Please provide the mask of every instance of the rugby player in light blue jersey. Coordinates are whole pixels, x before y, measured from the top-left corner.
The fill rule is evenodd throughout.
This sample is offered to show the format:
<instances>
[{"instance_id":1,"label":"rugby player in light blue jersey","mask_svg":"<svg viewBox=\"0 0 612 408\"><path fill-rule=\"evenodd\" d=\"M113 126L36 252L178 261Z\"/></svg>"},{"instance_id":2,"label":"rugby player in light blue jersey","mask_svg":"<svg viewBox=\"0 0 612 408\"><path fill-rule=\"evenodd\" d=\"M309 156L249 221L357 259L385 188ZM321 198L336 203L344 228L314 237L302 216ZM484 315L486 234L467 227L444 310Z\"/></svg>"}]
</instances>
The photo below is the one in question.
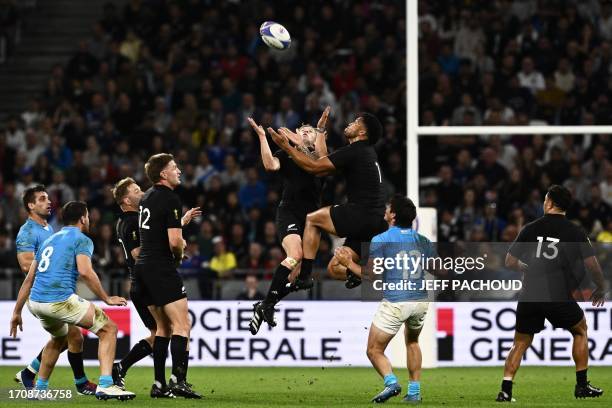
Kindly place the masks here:
<instances>
[{"instance_id":1,"label":"rugby player in light blue jersey","mask_svg":"<svg viewBox=\"0 0 612 408\"><path fill-rule=\"evenodd\" d=\"M51 202L43 185L38 185L25 190L23 196L23 203L29 217L17 233L16 244L17 256L20 269L27 274L37 251L42 243L54 233L53 228L48 224L47 219L51 212ZM97 385L89 380L85 374L83 363L83 337L80 329L70 325L68 333L68 359L72 369L77 392L81 395L94 395ZM16 381L21 383L26 390L34 387L35 377L39 369L43 351L41 350L37 357L25 368L18 372L15 377Z\"/></svg>"},{"instance_id":2,"label":"rugby player in light blue jersey","mask_svg":"<svg viewBox=\"0 0 612 408\"><path fill-rule=\"evenodd\" d=\"M374 397L372 402L381 403L401 393L401 387L384 352L389 343L404 324L407 351L409 378L408 390L403 402L414 403L421 403L420 382L422 356L418 340L428 308L427 291L421 289L424 278L423 263L414 268L417 259L425 259L437 256L433 244L426 238L411 228L416 215L416 207L410 199L402 196L395 196L387 204L384 217L389 226L388 230L373 237L370 245L369 264L380 265L376 260L389 259L394 261L398 258L403 259L405 255L414 262L402 264L400 269L395 263L391 268L385 267L382 273L382 281L373 287L383 289L383 299L373 319L368 338L367 354L374 367L384 379L384 390ZM350 251L343 247L335 250L335 257L340 265L361 278L362 267L352 259ZM388 284L401 284L410 282L410 289L404 288L398 289L390 288Z\"/></svg>"},{"instance_id":3,"label":"rugby player in light blue jersey","mask_svg":"<svg viewBox=\"0 0 612 408\"><path fill-rule=\"evenodd\" d=\"M117 325L98 307L74 294L79 275L90 289L108 305L124 306L128 303L123 297L108 296L92 267L93 242L83 233L89 231L89 216L86 203L77 201L66 203L62 210L65 227L45 240L38 250L19 292L11 321L11 336L16 337L18 328L22 330L22 310L26 302L31 313L39 319L44 329L51 333L51 338L44 348L36 386L36 390L47 390L50 375L61 352L66 347L69 325L76 325L86 329L100 337L98 353L101 373L95 394L98 399L133 399L135 394L124 390L114 384L111 373L116 345Z\"/></svg>"}]
</instances>

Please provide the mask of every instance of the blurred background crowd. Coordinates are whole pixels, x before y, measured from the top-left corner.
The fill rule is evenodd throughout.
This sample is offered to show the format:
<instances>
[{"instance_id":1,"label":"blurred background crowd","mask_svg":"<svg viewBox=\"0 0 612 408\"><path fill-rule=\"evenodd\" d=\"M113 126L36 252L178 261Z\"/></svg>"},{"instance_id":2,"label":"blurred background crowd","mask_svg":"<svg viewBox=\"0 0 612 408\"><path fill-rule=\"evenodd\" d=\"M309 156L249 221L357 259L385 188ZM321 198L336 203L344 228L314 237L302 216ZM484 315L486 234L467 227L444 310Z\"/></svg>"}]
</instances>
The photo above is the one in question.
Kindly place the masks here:
<instances>
[{"instance_id":1,"label":"blurred background crowd","mask_svg":"<svg viewBox=\"0 0 612 408\"><path fill-rule=\"evenodd\" d=\"M0 265L15 266L14 237L26 217L21 201L22 190L38 182L46 185L54 206L51 225L61 228L60 206L75 198L89 203L97 272L120 280L125 277L122 252L116 240L114 227L119 211L109 190L115 181L130 175L145 189L149 187L142 167L148 156L161 152L173 152L183 172L182 184L177 190L186 208L200 206L205 214L184 230L189 258L182 266L182 272L198 281L199 298L238 296L251 299L260 296L257 279L268 279L284 255L277 238L274 219L281 189L279 176L264 172L259 156L259 142L245 120L250 116L264 126L296 128L304 123L315 124L326 105L333 107L327 143L331 151L345 144L342 129L362 110L374 112L384 124L384 137L376 145L387 193L406 193L405 92L405 4L397 1L283 1L119 0L102 4L89 38L74 38L75 49L70 58L53 66L36 96L18 114L5 117L0 124ZM606 1L430 1L419 1L419 105L421 125L612 124L612 7ZM543 194L551 182L567 185L578 199L569 216L582 224L594 240L612 242L612 175L610 135L500 137L492 135L479 137L422 137L420 143L421 204L438 208L438 241L512 241L523 224L541 215ZM292 33L292 47L284 53L265 48L258 35L260 22L277 19ZM325 178L323 205L343 202L346 188L341 175ZM331 257L335 241L324 236L315 266L323 269ZM0 0L0 21L19 21L18 10L12 0ZM224 291L219 280L241 280L237 291ZM9 50L20 45L0 28Z\"/></svg>"}]
</instances>

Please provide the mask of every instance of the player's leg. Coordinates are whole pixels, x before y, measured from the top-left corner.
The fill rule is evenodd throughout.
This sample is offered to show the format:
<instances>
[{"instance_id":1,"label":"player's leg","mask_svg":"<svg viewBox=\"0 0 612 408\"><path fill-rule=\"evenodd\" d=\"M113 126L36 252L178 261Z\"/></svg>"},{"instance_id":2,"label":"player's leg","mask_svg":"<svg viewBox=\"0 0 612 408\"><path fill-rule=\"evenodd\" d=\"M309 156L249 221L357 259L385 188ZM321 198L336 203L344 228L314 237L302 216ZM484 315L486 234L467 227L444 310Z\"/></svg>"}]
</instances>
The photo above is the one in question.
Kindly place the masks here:
<instances>
[{"instance_id":1,"label":"player's leg","mask_svg":"<svg viewBox=\"0 0 612 408\"><path fill-rule=\"evenodd\" d=\"M34 387L34 382L36 375L39 371L43 353L44 347L35 358L31 361L29 365L24 368L20 371L16 373L15 377L15 381L22 384L26 390L30 389Z\"/></svg>"},{"instance_id":2,"label":"player's leg","mask_svg":"<svg viewBox=\"0 0 612 408\"><path fill-rule=\"evenodd\" d=\"M162 308L151 304L148 309L151 314L154 318L156 325L155 337L153 343L154 373L154 383L152 387L150 395L154 398L176 398L167 385L165 375L165 365L168 352L168 348L172 334L172 324Z\"/></svg>"},{"instance_id":3,"label":"player's leg","mask_svg":"<svg viewBox=\"0 0 612 408\"><path fill-rule=\"evenodd\" d=\"M43 326L51 335L51 339L47 343L43 349L41 364L38 373L38 378L36 382L36 389L43 390L48 389L49 380L58 358L60 354L65 347L67 342L68 326L66 323L47 317L42 320Z\"/></svg>"},{"instance_id":4,"label":"player's leg","mask_svg":"<svg viewBox=\"0 0 612 408\"><path fill-rule=\"evenodd\" d=\"M522 333L518 331L515 331L514 342L505 361L503 378L501 386L501 391L497 397L497 401L500 402L512 401L512 388L513 380L520 366L524 354L533 341L534 334L530 333Z\"/></svg>"},{"instance_id":5,"label":"player's leg","mask_svg":"<svg viewBox=\"0 0 612 408\"><path fill-rule=\"evenodd\" d=\"M302 241L299 234L290 234L283 237L281 242L287 256L279 265L274 273L271 284L265 299L261 302L257 302L254 306L253 315L248 326L252 335L257 334L264 320L272 327L277 326L274 317L274 307L279 301L290 293L289 275L297 268L302 259Z\"/></svg>"},{"instance_id":6,"label":"player's leg","mask_svg":"<svg viewBox=\"0 0 612 408\"><path fill-rule=\"evenodd\" d=\"M375 315L369 332L367 350L367 355L373 366L381 376L384 382L384 389L372 399L372 402L381 403L401 393L401 387L398 382L397 378L393 372L391 363L384 353L384 351L403 323L400 319L400 314L397 305L386 301L382 301Z\"/></svg>"},{"instance_id":7,"label":"player's leg","mask_svg":"<svg viewBox=\"0 0 612 408\"><path fill-rule=\"evenodd\" d=\"M133 284L130 293L130 298L141 320L150 332L149 336L139 341L120 362L113 364L113 379L123 387L125 382L125 377L130 367L147 356L153 353L153 346L157 329L156 321L146 305L147 301L139 292Z\"/></svg>"},{"instance_id":8,"label":"player's leg","mask_svg":"<svg viewBox=\"0 0 612 408\"><path fill-rule=\"evenodd\" d=\"M330 205L308 214L306 220L303 237L303 258L300 273L293 286L297 289L310 289L312 286L310 279L312 272L312 265L320 244L321 231L336 234L336 230L332 221Z\"/></svg>"},{"instance_id":9,"label":"player's leg","mask_svg":"<svg viewBox=\"0 0 612 408\"><path fill-rule=\"evenodd\" d=\"M134 393L124 390L113 383L112 371L113 361L115 357L117 332L118 330L116 324L105 314L103 310L87 301L84 301L81 307L86 308L85 313L81 313L82 317L75 322L77 326L84 328L95 334L99 338L98 351L98 358L100 365L100 375L95 396L99 399L118 399L122 400L131 399L135 397Z\"/></svg>"},{"instance_id":10,"label":"player's leg","mask_svg":"<svg viewBox=\"0 0 612 408\"><path fill-rule=\"evenodd\" d=\"M422 353L418 342L419 338L429 306L429 302L414 302L412 303L406 303L404 307L409 308L408 312L410 316L405 324L405 341L407 353L407 366L409 374L409 381L407 389L407 393L404 398L404 402L413 403L421 403L420 383L422 364Z\"/></svg>"},{"instance_id":11,"label":"player's leg","mask_svg":"<svg viewBox=\"0 0 612 408\"><path fill-rule=\"evenodd\" d=\"M555 327L560 327L568 329L573 337L572 356L575 363L576 371L576 383L574 393L575 398L594 398L603 395L603 390L590 384L587 377L588 361L589 355L587 327L587 323L583 312L579 305L575 302L564 302L550 305L551 312L548 318Z\"/></svg>"},{"instance_id":12,"label":"player's leg","mask_svg":"<svg viewBox=\"0 0 612 408\"><path fill-rule=\"evenodd\" d=\"M169 385L173 393L188 398L195 398L200 400L201 396L193 391L186 382L189 354L189 349L188 347L191 325L188 309L187 298L185 297L166 304L162 307L163 311L168 317L172 325L172 335L170 345L172 360L172 375Z\"/></svg>"},{"instance_id":13,"label":"player's leg","mask_svg":"<svg viewBox=\"0 0 612 408\"><path fill-rule=\"evenodd\" d=\"M73 325L70 325L68 329L67 342L68 351L67 354L68 360L72 370L75 384L77 391L80 395L95 395L97 385L88 379L85 373L83 362L83 336L80 328Z\"/></svg>"}]
</instances>

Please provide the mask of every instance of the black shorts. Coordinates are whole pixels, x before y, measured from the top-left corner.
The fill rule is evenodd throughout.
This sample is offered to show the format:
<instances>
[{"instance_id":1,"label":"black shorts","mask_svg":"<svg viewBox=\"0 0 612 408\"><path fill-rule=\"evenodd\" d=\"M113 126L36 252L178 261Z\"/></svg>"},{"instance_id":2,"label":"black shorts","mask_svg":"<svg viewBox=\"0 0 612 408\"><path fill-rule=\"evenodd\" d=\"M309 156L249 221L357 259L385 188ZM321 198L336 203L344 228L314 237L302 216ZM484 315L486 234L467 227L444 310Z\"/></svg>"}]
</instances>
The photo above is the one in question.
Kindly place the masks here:
<instances>
[{"instance_id":1,"label":"black shorts","mask_svg":"<svg viewBox=\"0 0 612 408\"><path fill-rule=\"evenodd\" d=\"M141 298L143 304L148 305L163 306L183 298L187 297L183 282L176 269L166 265L145 264L135 264L134 269L135 275Z\"/></svg>"},{"instance_id":2,"label":"black shorts","mask_svg":"<svg viewBox=\"0 0 612 408\"><path fill-rule=\"evenodd\" d=\"M130 292L130 298L140 318L146 327L151 330L156 330L156 322L154 318L149 310L147 305L147 301L144 300L142 292L140 288L137 283L133 281L131 285Z\"/></svg>"},{"instance_id":3,"label":"black shorts","mask_svg":"<svg viewBox=\"0 0 612 408\"><path fill-rule=\"evenodd\" d=\"M335 206L330 207L330 216L335 229L339 237L347 237L344 245L354 250L361 259L362 256L362 245L368 246L373 237L387 230L388 226L384 219L384 210L380 211L375 211L363 206L350 203Z\"/></svg>"},{"instance_id":4,"label":"black shorts","mask_svg":"<svg viewBox=\"0 0 612 408\"><path fill-rule=\"evenodd\" d=\"M584 316L584 312L575 301L559 302L523 302L519 301L517 306L516 315L516 331L525 334L534 334L539 332L544 329L545 318L556 328L570 329L582 320Z\"/></svg>"},{"instance_id":5,"label":"black shorts","mask_svg":"<svg viewBox=\"0 0 612 408\"><path fill-rule=\"evenodd\" d=\"M307 214L310 212L316 211L316 207L307 207L296 205L286 204L282 204L277 208L276 219L276 223L277 233L281 244L286 235L297 234L301 237L303 236L304 228Z\"/></svg>"}]
</instances>

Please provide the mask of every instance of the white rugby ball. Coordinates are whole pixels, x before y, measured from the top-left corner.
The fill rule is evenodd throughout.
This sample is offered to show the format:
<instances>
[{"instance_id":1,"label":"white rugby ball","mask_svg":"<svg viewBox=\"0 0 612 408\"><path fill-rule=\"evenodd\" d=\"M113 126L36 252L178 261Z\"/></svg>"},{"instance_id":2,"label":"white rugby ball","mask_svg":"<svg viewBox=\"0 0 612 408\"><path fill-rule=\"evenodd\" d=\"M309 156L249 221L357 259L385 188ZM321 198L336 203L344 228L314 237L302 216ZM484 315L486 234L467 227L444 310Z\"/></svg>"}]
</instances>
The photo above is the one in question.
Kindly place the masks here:
<instances>
[{"instance_id":1,"label":"white rugby ball","mask_svg":"<svg viewBox=\"0 0 612 408\"><path fill-rule=\"evenodd\" d=\"M271 21L265 21L260 27L260 35L264 43L268 46L272 48L280 50L284 50L290 47L291 41L291 37L289 33L285 27L278 23Z\"/></svg>"}]
</instances>

